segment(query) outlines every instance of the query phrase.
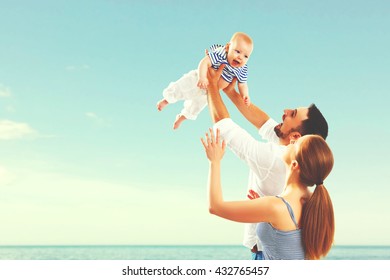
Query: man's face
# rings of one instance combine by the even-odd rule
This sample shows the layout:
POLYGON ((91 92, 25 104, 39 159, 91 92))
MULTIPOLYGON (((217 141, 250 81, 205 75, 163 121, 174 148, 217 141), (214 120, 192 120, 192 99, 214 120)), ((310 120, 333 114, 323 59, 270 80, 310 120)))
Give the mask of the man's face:
POLYGON ((299 107, 301 108, 293 109, 285 109, 282 118, 282 123, 281 123, 276 126, 275 126, 274 130, 278 137, 282 139, 285 139, 289 137, 290 133, 297 131, 297 129, 302 123, 302 121, 306 120, 308 117, 308 111, 309 111, 307 107, 299 107))

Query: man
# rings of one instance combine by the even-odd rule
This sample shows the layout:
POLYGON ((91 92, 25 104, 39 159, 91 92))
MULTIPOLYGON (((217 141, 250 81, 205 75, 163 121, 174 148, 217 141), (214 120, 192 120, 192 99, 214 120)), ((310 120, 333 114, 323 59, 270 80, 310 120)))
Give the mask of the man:
MULTIPOLYGON (((224 64, 216 71, 209 68, 208 75, 209 84, 207 97, 210 113, 215 128, 220 130, 221 139, 225 140, 226 144, 236 155, 247 163, 250 169, 248 185, 248 189, 253 190, 261 196, 277 195, 281 193, 285 184, 285 166, 282 160, 282 155, 287 145, 294 142, 300 137, 307 134, 317 134, 326 139, 328 132, 328 126, 326 120, 316 106, 313 104, 308 107, 302 107, 294 109, 285 109, 282 118, 282 122, 279 124, 268 116, 265 112, 253 104, 247 106, 244 101, 234 88, 234 81, 224 90, 227 95, 246 119, 254 125, 263 139, 267 141, 266 143, 257 141, 247 132, 231 120, 229 113, 220 95, 217 83, 222 71, 224 64)), ((262 259, 261 246, 258 241, 256 234, 256 224, 246 224, 243 245, 251 249, 252 255, 252 259, 262 259)))

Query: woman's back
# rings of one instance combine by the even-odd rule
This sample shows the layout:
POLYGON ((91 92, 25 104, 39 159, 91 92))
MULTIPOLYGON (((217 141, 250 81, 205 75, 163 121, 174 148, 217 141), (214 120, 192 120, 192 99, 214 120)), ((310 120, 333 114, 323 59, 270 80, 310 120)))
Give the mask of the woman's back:
POLYGON ((283 201, 287 208, 291 218, 294 223, 296 228, 293 230, 287 231, 279 230, 275 228, 269 223, 262 222, 257 225, 257 234, 263 246, 263 254, 265 259, 293 259, 297 260, 301 259, 305 259, 305 253, 302 241, 302 235, 295 218, 294 213, 290 205, 284 198, 277 196, 279 198, 283 201))

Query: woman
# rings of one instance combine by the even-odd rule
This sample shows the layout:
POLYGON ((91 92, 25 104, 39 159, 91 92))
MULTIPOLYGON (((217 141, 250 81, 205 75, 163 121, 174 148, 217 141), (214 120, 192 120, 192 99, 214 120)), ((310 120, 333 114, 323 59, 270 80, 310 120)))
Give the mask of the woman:
POLYGON ((201 139, 210 163, 208 189, 209 187, 209 209, 210 213, 233 221, 247 223, 259 223, 257 227, 257 234, 263 246, 263 253, 264 259, 319 259, 327 254, 331 248, 334 236, 334 214, 331 200, 323 182, 332 169, 334 161, 332 152, 325 141, 320 136, 312 135, 307 135, 299 138, 295 143, 288 146, 283 158, 287 168, 286 179, 286 185, 281 195, 277 196, 262 197, 257 199, 241 201, 223 201, 220 176, 220 165, 226 146, 224 141, 220 142, 218 129, 215 136, 210 128, 210 135, 206 132, 206 139, 201 139), (316 185, 315 191, 311 192, 308 187, 316 185))

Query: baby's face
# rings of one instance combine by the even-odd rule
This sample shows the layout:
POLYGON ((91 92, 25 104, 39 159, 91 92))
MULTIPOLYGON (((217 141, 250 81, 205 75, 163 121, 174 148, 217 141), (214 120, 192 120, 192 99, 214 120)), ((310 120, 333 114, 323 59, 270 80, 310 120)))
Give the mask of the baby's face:
POLYGON ((229 63, 232 67, 240 67, 244 66, 247 62, 251 54, 253 49, 253 45, 243 40, 237 39, 229 44, 228 46, 228 50, 227 59, 229 63))

